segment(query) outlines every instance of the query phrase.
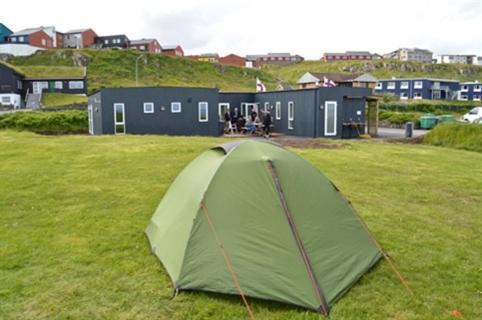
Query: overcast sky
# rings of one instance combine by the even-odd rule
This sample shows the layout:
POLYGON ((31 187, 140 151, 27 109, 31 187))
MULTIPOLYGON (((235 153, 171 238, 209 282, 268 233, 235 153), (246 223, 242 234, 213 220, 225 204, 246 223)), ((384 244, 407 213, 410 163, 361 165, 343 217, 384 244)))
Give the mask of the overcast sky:
POLYGON ((82 0, 77 2, 54 0, 44 1, 28 0, 20 2, 3 1, 0 21, 15 31, 25 28, 43 25, 55 25, 59 31, 88 27, 92 27, 99 35, 126 34, 130 39, 154 37, 162 44, 181 44, 188 54, 215 52, 222 54, 235 53, 243 55, 252 53, 285 52, 297 53, 309 59, 319 59, 324 52, 334 52, 350 50, 365 50, 382 54, 403 47, 417 47, 429 49, 437 53, 468 53, 482 55, 482 0, 364 0, 315 1, 305 0, 244 0, 240 1, 216 0, 199 1, 191 0, 173 0, 100 1, 82 0))

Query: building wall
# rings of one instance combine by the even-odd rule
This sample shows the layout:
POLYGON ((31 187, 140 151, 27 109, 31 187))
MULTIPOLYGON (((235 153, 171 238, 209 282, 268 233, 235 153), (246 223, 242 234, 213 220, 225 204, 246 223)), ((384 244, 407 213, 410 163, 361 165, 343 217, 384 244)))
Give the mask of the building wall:
POLYGON ((440 100, 448 100, 456 98, 457 93, 460 89, 460 86, 458 82, 441 81, 437 81, 430 79, 396 79, 392 80, 380 80, 381 88, 376 87, 375 92, 378 93, 387 93, 392 95, 399 96, 402 100, 405 94, 406 99, 417 99, 440 100), (441 94, 439 99, 433 96, 433 89, 438 86, 447 92, 441 94), (415 82, 420 81, 422 82, 422 88, 415 88, 415 82), (389 83, 395 83, 395 89, 388 89, 389 83), (402 82, 408 83, 408 87, 402 89, 402 82))
POLYGON ((158 53, 162 51, 162 49, 160 45, 157 41, 150 41, 152 42, 148 42, 140 44, 130 44, 130 48, 133 48, 140 51, 145 51, 149 52, 158 53))
POLYGON ((98 135, 103 134, 102 110, 102 92, 98 92, 88 97, 88 106, 92 106, 93 128, 93 133, 94 135, 98 135))
POLYGON ((64 35, 62 33, 56 32, 56 47, 59 48, 64 48, 64 35))
POLYGON ((9 106, 14 106, 15 109, 17 109, 21 108, 22 105, 21 96, 20 94, 11 93, 5 94, 0 93, 0 105, 9 106))
MULTIPOLYGON (((102 89, 101 94, 101 104, 102 134, 114 134, 114 103, 124 103, 125 113, 125 128, 127 134, 156 134, 179 135, 199 135, 216 136, 220 135, 219 126, 219 120, 217 115, 218 105, 218 90, 206 88, 151 87, 153 88, 134 88, 102 89), (198 122, 198 103, 202 101, 208 102, 208 122, 198 122), (144 102, 154 102, 154 113, 147 114, 142 111, 144 102), (171 102, 181 102, 181 113, 171 113, 171 102)), ((92 95, 89 99, 89 103, 93 103, 92 95)))
POLYGON ((464 83, 460 84, 460 93, 458 99, 461 100, 466 101, 464 100, 471 101, 481 101, 482 99, 482 83, 476 82, 466 82, 468 83, 464 83))
POLYGON ((237 66, 240 67, 245 67, 246 65, 246 59, 242 57, 232 54, 226 56, 218 59, 220 64, 237 66))
POLYGON ((4 25, 2 24, 0 24, 0 43, 4 43, 7 42, 6 37, 13 33, 11 30, 4 25))
POLYGON ((372 60, 373 56, 370 54, 325 54, 321 60, 326 61, 324 62, 344 61, 361 61, 372 60))
POLYGON ((46 33, 42 31, 38 31, 38 32, 33 33, 28 36, 29 42, 28 42, 30 45, 39 47, 47 49, 49 48, 53 48, 53 39, 46 34, 46 33))
POLYGON ((82 34, 80 33, 71 33, 69 34, 65 34, 64 37, 64 48, 82 48, 82 34))
POLYGON ((24 80, 24 89, 32 93, 34 90, 34 82, 41 82, 44 87, 42 92, 58 92, 72 94, 87 94, 87 84, 85 79, 67 79, 63 78, 51 79, 34 79, 31 78, 24 80), (82 82, 83 88, 76 86, 71 86, 70 82, 82 82))
POLYGON ((163 48, 162 53, 170 56, 184 56, 184 52, 183 52, 182 48, 178 47, 175 49, 164 49, 163 48))
POLYGON ((88 29, 82 33, 82 47, 85 48, 86 48, 94 44, 95 43, 95 39, 97 36, 97 35, 92 29, 88 29))
POLYGON ((5 94, 22 94, 23 90, 22 76, 14 71, 14 70, 8 67, 1 63, 0 64, 0 93, 5 94))
POLYGON ((129 47, 129 40, 126 36, 122 35, 113 35, 111 36, 107 36, 95 37, 95 44, 100 46, 103 48, 125 48, 129 47))

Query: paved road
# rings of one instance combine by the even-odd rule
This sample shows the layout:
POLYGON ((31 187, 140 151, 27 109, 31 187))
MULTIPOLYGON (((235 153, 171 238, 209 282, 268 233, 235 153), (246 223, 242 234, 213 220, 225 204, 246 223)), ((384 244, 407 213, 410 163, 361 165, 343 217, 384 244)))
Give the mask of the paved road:
MULTIPOLYGON (((389 128, 380 128, 379 126, 378 131, 379 137, 377 138, 389 139, 393 139, 404 138, 405 136, 405 130, 403 129, 389 128)), ((418 137, 424 135, 430 131, 426 130, 413 130, 413 137, 418 137)))

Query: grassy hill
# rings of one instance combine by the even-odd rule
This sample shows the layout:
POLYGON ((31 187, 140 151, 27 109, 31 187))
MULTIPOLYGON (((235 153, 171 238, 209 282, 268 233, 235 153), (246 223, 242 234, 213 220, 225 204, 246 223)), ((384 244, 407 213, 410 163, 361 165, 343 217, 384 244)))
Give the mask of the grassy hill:
POLYGON ((92 92, 104 87, 124 87, 135 86, 135 60, 140 57, 138 66, 139 86, 153 86, 162 85, 183 86, 216 87, 224 91, 254 91, 256 77, 260 78, 266 84, 269 89, 274 89, 276 81, 272 74, 259 70, 255 70, 194 61, 184 58, 172 57, 158 54, 144 53, 132 50, 97 50, 87 49, 77 50, 65 49, 67 50, 43 51, 27 57, 12 57, 7 62, 28 74, 42 74, 47 77, 56 74, 65 75, 69 73, 77 76, 79 67, 87 64, 88 91, 92 92))
POLYGON ((482 80, 482 66, 470 65, 466 65, 428 64, 412 62, 405 62, 394 60, 376 60, 378 61, 360 62, 348 62, 350 61, 326 63, 322 61, 305 61, 301 63, 285 67, 273 66, 267 66, 263 67, 264 71, 270 73, 273 77, 281 79, 295 86, 297 80, 306 72, 347 73, 369 73, 380 79, 385 79, 393 77, 424 77, 453 79, 463 81, 467 81, 482 80))

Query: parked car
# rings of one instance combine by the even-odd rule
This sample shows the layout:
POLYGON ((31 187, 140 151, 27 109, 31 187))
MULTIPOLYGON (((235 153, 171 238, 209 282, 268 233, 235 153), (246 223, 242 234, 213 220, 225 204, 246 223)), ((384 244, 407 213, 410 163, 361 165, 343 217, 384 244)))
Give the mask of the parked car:
POLYGON ((477 106, 479 107, 476 107, 471 110, 462 117, 462 120, 471 123, 482 123, 482 106, 477 106))

